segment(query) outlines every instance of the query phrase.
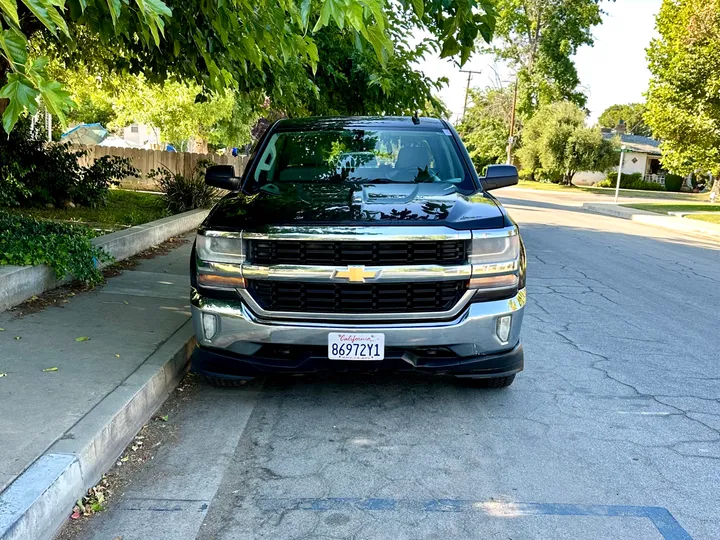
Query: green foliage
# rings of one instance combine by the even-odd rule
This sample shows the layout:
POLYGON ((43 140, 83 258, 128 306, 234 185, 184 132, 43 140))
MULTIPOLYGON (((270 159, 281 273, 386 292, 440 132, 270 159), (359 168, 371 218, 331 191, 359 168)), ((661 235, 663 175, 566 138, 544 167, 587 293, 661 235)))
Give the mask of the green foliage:
POLYGON ((649 68, 652 74, 648 94, 646 120, 656 137, 662 140, 663 166, 678 174, 689 174, 695 170, 710 171, 716 177, 720 172, 720 104, 717 91, 720 87, 720 0, 664 0, 656 20, 656 26, 659 36, 651 42, 648 52, 649 68))
POLYGON ((81 225, 57 223, 0 211, 0 265, 33 265, 46 264, 52 268, 59 279, 69 274, 78 280, 88 283, 97 283, 103 281, 103 276, 97 264, 112 262, 112 257, 91 243, 93 233, 91 229, 81 225))
POLYGON ((128 177, 139 177, 139 171, 133 166, 131 158, 116 156, 106 156, 96 159, 90 167, 80 167, 80 173, 76 181, 70 184, 69 197, 74 203, 90 207, 104 206, 107 202, 110 185, 119 185, 119 181, 128 177))
POLYGON ((628 104, 618 104, 610 106, 599 116, 598 123, 601 127, 615 128, 621 119, 625 122, 626 132, 630 134, 650 137, 652 135, 650 129, 645 123, 644 118, 646 107, 644 103, 632 103, 628 104))
POLYGON ((156 84, 149 84, 141 77, 128 76, 114 83, 113 105, 114 119, 109 125, 111 129, 137 123, 147 124, 160 129, 162 139, 172 144, 179 150, 187 150, 187 144, 190 139, 203 139, 216 146, 240 146, 251 141, 249 128, 256 120, 255 103, 240 102, 239 97, 229 91, 223 94, 211 93, 208 97, 202 94, 200 85, 169 81, 162 85, 156 84), (242 130, 237 124, 245 126, 242 130))
POLYGON ((569 102, 558 102, 540 108, 536 114, 526 124, 523 131, 523 145, 517 154, 524 169, 535 170, 542 168, 550 181, 561 181, 570 186, 574 174, 579 171, 605 171, 614 164, 614 143, 603 138, 598 129, 589 129, 584 126, 585 114, 577 105, 569 102))
POLYGON ((390 11, 389 17, 391 22, 388 31, 394 46, 393 54, 381 62, 373 51, 358 47, 352 31, 335 27, 327 27, 314 36, 322 60, 314 75, 310 74, 313 86, 296 98, 305 109, 299 112, 314 115, 374 115, 378 114, 409 115, 419 110, 425 115, 442 116, 447 114, 446 106, 434 95, 448 81, 443 78, 434 81, 416 69, 415 64, 421 61, 425 54, 433 49, 432 40, 410 43, 410 37, 414 36, 411 17, 398 16, 390 11))
MULTIPOLYGON (((621 176, 620 189, 632 189, 656 191, 664 191, 665 187, 660 183, 644 181, 642 173, 623 173, 621 176)), ((617 172, 610 172, 606 179, 596 184, 595 187, 600 187, 615 188, 617 183, 617 172)))
POLYGON ((586 96, 578 90, 579 80, 573 57, 581 45, 593 45, 591 29, 602 22, 599 0, 559 0, 550 2, 546 0, 498 0, 497 5, 499 14, 495 31, 497 45, 491 50, 499 60, 506 61, 517 71, 519 83, 518 110, 523 118, 529 118, 539 106, 558 101, 568 100, 580 106, 585 106, 586 96))
POLYGON ((684 179, 682 176, 674 174, 667 174, 665 177, 665 189, 668 191, 679 192, 684 183, 684 179))
POLYGON ((71 68, 79 61, 91 57, 115 73, 143 73, 149 82, 160 83, 171 79, 196 82, 207 92, 222 92, 230 88, 244 96, 263 92, 280 109, 301 108, 295 97, 313 89, 312 74, 322 62, 314 36, 329 24, 349 32, 358 48, 370 48, 382 66, 391 63, 393 46, 389 37, 390 15, 394 14, 426 32, 443 57, 458 57, 463 64, 475 49, 479 37, 489 43, 495 24, 496 11, 491 0, 402 0, 391 5, 381 0, 156 0, 25 0, 25 6, 36 6, 19 19, 14 0, 0 2, 0 11, 11 28, 3 33, 0 53, 8 62, 10 73, 0 95, 11 99, 4 117, 6 130, 10 131, 22 110, 35 110, 35 97, 39 94, 49 110, 63 121, 71 102, 68 94, 45 74, 45 57, 27 58, 26 37, 43 30, 71 68), (96 54, 103 51, 112 51, 113 55, 96 54))
POLYGON ((165 167, 152 170, 147 177, 154 179, 162 192, 167 210, 172 213, 178 213, 200 208, 206 208, 212 205, 219 195, 219 191, 205 183, 205 170, 214 162, 206 160, 199 160, 191 176, 187 177, 174 173, 165 167))
POLYGON ((472 104, 467 110, 462 122, 458 127, 458 131, 462 138, 474 163, 476 170, 480 170, 488 164, 501 163, 505 161, 507 140, 509 135, 511 112, 513 95, 510 87, 496 89, 490 88, 482 90, 472 90, 470 96, 472 104))
POLYGON ((85 155, 85 151, 74 151, 66 144, 46 144, 44 133, 40 130, 31 131, 29 122, 25 121, 5 138, 0 136, 0 206, 33 206, 47 204, 60 205, 68 201, 73 201, 84 205, 95 206, 104 204, 109 187, 127 176, 138 176, 137 170, 133 168, 127 158, 106 156, 98 160, 90 167, 80 165, 79 159, 85 155))

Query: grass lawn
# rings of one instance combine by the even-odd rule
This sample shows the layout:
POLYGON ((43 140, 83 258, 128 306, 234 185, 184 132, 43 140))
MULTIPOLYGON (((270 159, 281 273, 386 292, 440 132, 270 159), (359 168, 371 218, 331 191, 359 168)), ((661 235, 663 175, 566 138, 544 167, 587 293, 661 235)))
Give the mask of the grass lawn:
POLYGON ((703 214, 688 216, 686 216, 687 218, 704 221, 717 224, 720 224, 720 213, 713 213, 711 214, 703 214))
MULTIPOLYGON (((614 196, 614 188, 600 188, 581 186, 566 186, 557 184, 528 181, 519 181, 518 186, 519 187, 543 191, 550 191, 570 193, 591 193, 608 196, 614 196)), ((708 194, 683 193, 660 191, 620 189, 619 196, 631 198, 655 198, 691 201, 703 202, 708 200, 708 194)))
POLYGON ((108 204, 101 208, 89 208, 85 207, 70 209, 51 209, 43 208, 21 209, 9 209, 11 212, 60 221, 83 223, 95 228, 110 230, 117 230, 159 219, 168 215, 161 197, 155 194, 120 190, 110 190, 108 197, 108 204))
POLYGON ((654 212, 662 214, 667 214, 670 212, 697 212, 701 211, 706 212, 720 212, 720 204, 672 204, 649 203, 645 204, 625 204, 621 206, 642 210, 654 212))

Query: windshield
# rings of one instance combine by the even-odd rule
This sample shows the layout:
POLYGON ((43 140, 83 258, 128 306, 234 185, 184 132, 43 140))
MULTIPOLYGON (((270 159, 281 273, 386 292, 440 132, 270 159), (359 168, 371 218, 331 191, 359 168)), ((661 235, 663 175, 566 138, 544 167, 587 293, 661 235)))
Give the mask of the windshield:
POLYGON ((464 188, 473 188, 473 184, 464 167, 450 131, 396 130, 387 129, 367 130, 352 129, 332 131, 301 131, 279 132, 272 135, 261 155, 251 176, 256 185, 287 183, 325 183, 340 182, 377 183, 408 183, 443 182, 462 184, 464 188))

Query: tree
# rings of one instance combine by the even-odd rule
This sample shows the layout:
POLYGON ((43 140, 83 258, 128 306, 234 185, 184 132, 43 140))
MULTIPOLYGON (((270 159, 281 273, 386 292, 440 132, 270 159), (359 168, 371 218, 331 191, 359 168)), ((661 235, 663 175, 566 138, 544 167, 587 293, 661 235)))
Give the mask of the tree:
POLYGON ((459 56, 461 63, 468 59, 479 36, 489 42, 495 22, 495 10, 490 0, 403 0, 388 6, 381 0, 142 0, 102 0, 23 0, 19 7, 16 0, 0 1, 0 12, 9 27, 0 34, 0 55, 7 61, 0 97, 9 99, 3 117, 4 129, 10 131, 22 111, 36 111, 36 98, 40 97, 51 112, 63 121, 72 101, 60 84, 47 75, 45 56, 28 56, 27 37, 43 30, 68 61, 69 68, 89 50, 82 46, 87 39, 115 52, 107 67, 116 72, 142 73, 148 81, 161 83, 171 78, 197 82, 204 90, 222 92, 228 88, 244 94, 263 91, 276 103, 292 102, 293 94, 312 86, 303 67, 315 70, 320 60, 313 35, 330 24, 349 29, 357 45, 372 48, 382 65, 391 57, 391 44, 387 32, 389 12, 393 12, 431 34, 443 57, 459 56))
POLYGON ((600 126, 608 128, 615 128, 621 119, 625 124, 627 133, 649 137, 652 135, 650 129, 645 122, 644 117, 646 106, 642 103, 632 103, 628 104, 617 104, 609 107, 599 116, 598 123, 600 126))
MULTIPOLYGON (((413 114, 416 110, 435 116, 447 115, 447 108, 435 95, 446 79, 433 80, 416 69, 414 64, 437 45, 430 40, 410 45, 408 38, 412 33, 412 23, 391 13, 388 34, 393 43, 394 53, 383 64, 371 48, 358 46, 350 29, 331 26, 321 29, 314 37, 320 55, 324 60, 313 74, 309 66, 288 62, 286 71, 294 69, 306 72, 295 78, 306 78, 309 86, 287 94, 280 104, 272 103, 274 108, 282 107, 291 114, 336 115, 413 114)), ((219 94, 205 95, 197 85, 170 81, 161 86, 147 82, 142 76, 116 75, 108 72, 97 58, 107 55, 108 51, 95 51, 92 56, 68 69, 54 50, 48 70, 53 76, 66 84, 78 106, 70 115, 71 119, 84 122, 100 122, 111 128, 138 122, 149 124, 161 129, 164 138, 181 148, 188 138, 203 138, 215 145, 240 146, 250 141, 249 125, 255 121, 259 104, 265 100, 259 95, 235 95, 232 103, 219 94), (235 122, 229 122, 227 113, 235 103, 235 122), (244 114, 238 114, 240 105, 244 106, 244 114), (236 126, 230 134, 226 128, 236 126), (197 97, 203 98, 202 103, 197 103, 197 97)), ((48 50, 41 39, 31 47, 36 50, 48 50)))
POLYGON ((179 149, 186 149, 189 139, 201 139, 216 147, 243 146, 251 141, 250 128, 257 118, 262 96, 240 96, 233 92, 206 92, 197 84, 169 80, 164 84, 149 83, 142 75, 116 74, 108 72, 91 72, 91 67, 83 63, 77 64, 73 70, 61 69, 61 63, 53 59, 48 65, 47 71, 66 86, 77 106, 69 112, 69 120, 80 123, 100 122, 111 131, 135 123, 147 124, 159 129, 164 142, 169 142, 179 149))
POLYGON ((497 88, 472 89, 470 95, 472 105, 468 108, 462 122, 458 127, 458 131, 462 138, 477 170, 482 170, 485 165, 504 162, 510 125, 513 91, 512 87, 501 87, 497 88))
POLYGON ((414 67, 426 53, 434 49, 434 45, 427 41, 410 45, 408 38, 412 33, 411 24, 406 20, 398 20, 391 14, 392 23, 389 33, 395 52, 382 64, 372 50, 356 45, 352 32, 334 27, 327 27, 316 34, 315 39, 320 56, 324 59, 314 75, 309 74, 314 87, 304 95, 295 96, 306 109, 309 115, 374 115, 378 114, 409 115, 419 110, 426 114, 446 114, 446 108, 435 94, 448 80, 444 78, 432 80, 414 67))
MULTIPOLYGON (((720 0, 664 0, 656 20, 659 37, 651 42, 648 52, 649 68, 652 74, 648 94, 646 120, 655 135, 662 140, 663 165, 671 171, 680 174, 688 174, 696 170, 711 172, 716 179, 720 176, 720 100, 717 95, 720 84, 720 0)), ((720 181, 716 181, 713 189, 720 195, 720 181)))
POLYGON ((604 139, 599 129, 585 128, 585 113, 575 104, 568 102, 557 102, 540 108, 536 114, 526 124, 523 131, 523 145, 517 154, 523 167, 534 174, 540 167, 547 179, 570 185, 576 172, 584 170, 593 171, 605 171, 614 165, 615 157, 615 142, 604 139))
POLYGON ((580 46, 593 44, 591 29, 602 22, 599 0, 498 0, 499 15, 495 33, 499 43, 491 49, 497 58, 508 62, 517 72, 519 86, 518 99, 518 112, 528 119, 539 106, 557 101, 567 100, 584 107, 587 97, 577 89, 579 82, 576 68, 572 58, 580 46))
POLYGON ((233 92, 227 91, 223 94, 213 93, 206 96, 198 85, 173 81, 169 81, 162 85, 148 83, 140 76, 126 76, 113 98, 113 110, 115 117, 108 127, 113 128, 121 127, 134 123, 144 123, 160 129, 162 140, 170 143, 180 150, 187 150, 187 142, 192 139, 201 139, 216 147, 226 147, 241 146, 251 141, 250 128, 257 118, 256 107, 251 103, 241 101, 233 92))

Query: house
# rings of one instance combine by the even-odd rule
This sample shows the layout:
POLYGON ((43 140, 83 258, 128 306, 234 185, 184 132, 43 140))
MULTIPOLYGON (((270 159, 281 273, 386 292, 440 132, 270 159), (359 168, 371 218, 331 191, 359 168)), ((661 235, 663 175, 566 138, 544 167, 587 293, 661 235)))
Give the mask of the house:
MULTIPOLYGON (((627 134, 624 123, 621 121, 615 129, 601 128, 603 137, 607 139, 620 138, 620 144, 626 148, 623 164, 623 174, 641 173, 644 180, 663 184, 666 171, 662 168, 661 161, 662 154, 660 148, 660 141, 649 137, 627 134)), ((591 185, 607 178, 607 173, 584 171, 576 174, 573 182, 578 185, 591 185)), ((619 166, 615 166, 612 171, 617 172, 619 166)))
POLYGON ((162 148, 160 130, 148 125, 135 123, 123 128, 123 132, 122 139, 127 140, 133 147, 148 148, 162 148))

